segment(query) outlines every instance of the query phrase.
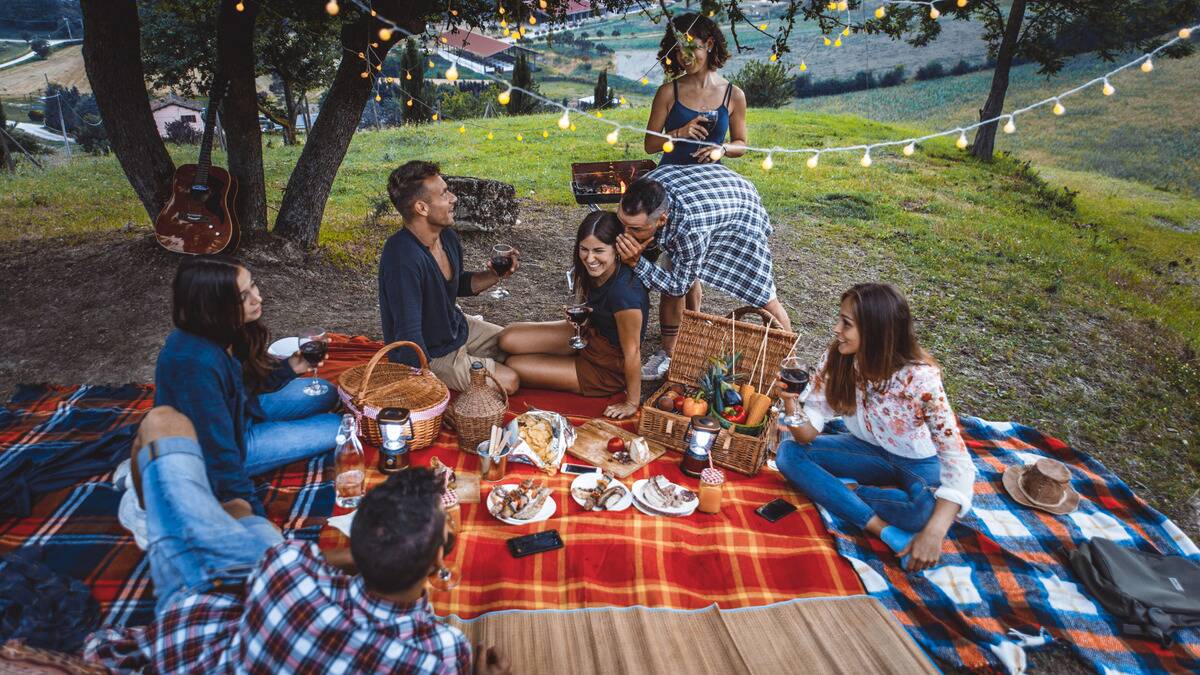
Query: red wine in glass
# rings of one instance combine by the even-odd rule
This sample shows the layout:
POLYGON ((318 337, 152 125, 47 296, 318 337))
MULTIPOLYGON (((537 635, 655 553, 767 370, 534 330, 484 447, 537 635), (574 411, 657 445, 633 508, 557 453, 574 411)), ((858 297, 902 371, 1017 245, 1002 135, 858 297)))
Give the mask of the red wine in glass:
POLYGON ((582 337, 581 332, 582 327, 587 321, 592 311, 591 307, 585 304, 578 304, 563 308, 575 331, 575 335, 569 341, 570 346, 577 350, 583 350, 587 345, 587 341, 582 337))
POLYGON ((319 396, 325 394, 329 389, 327 385, 317 379, 317 365, 324 359, 327 352, 327 345, 325 331, 319 328, 309 328, 301 331, 299 335, 299 349, 306 362, 311 366, 313 373, 313 379, 302 391, 308 396, 319 396))
MULTIPOLYGON (((781 365, 780 378, 783 382, 787 392, 795 394, 802 394, 809 382, 810 377, 806 365, 802 359, 794 356, 788 356, 781 365)), ((783 415, 779 419, 780 424, 790 427, 801 427, 808 421, 806 416, 801 413, 783 415)), ((801 404, 796 402, 797 407, 801 404)))
POLYGON ((326 358, 327 352, 327 344, 323 341, 310 341, 300 345, 300 351, 302 356, 311 367, 315 368, 326 358))
POLYGON ((797 394, 802 393, 809 383, 809 374, 804 368, 784 368, 781 372, 781 378, 785 385, 786 391, 797 394))
POLYGON ((495 255, 491 257, 491 265, 493 269, 497 274, 502 276, 508 273, 511 269, 513 265, 513 260, 511 256, 505 255, 495 255))
MULTIPOLYGON (((493 248, 489 263, 495 273, 502 277, 510 271, 514 265, 514 258, 516 251, 511 245, 503 244, 497 244, 493 248)), ((507 297, 511 294, 507 289, 503 288, 499 281, 488 294, 492 299, 502 299, 507 297)))

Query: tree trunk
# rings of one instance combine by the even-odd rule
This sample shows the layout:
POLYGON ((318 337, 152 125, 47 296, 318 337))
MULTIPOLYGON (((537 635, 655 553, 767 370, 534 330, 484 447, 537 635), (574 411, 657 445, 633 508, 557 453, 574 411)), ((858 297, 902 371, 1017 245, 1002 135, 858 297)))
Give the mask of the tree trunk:
POLYGON ((134 190, 152 220, 156 218, 169 196, 171 180, 175 167, 160 137, 149 105, 140 51, 140 23, 135 0, 81 0, 84 28, 83 54, 86 72, 107 132, 111 146, 134 190))
MULTIPOLYGON (((299 159, 289 179, 275 224, 275 233, 295 241, 307 249, 316 245, 326 203, 339 167, 360 121, 371 90, 371 78, 361 76, 366 66, 356 53, 362 51, 363 35, 373 35, 381 25, 365 16, 355 21, 343 23, 340 39, 346 49, 318 118, 310 131, 299 159)), ((419 34, 425 28, 423 18, 429 11, 428 2, 410 3, 394 0, 390 2, 376 2, 375 6, 381 15, 407 20, 406 30, 419 34)), ((376 51, 381 61, 398 40, 380 45, 376 51)))
MULTIPOLYGON (((10 173, 14 171, 15 167, 8 141, 4 134, 0 133, 0 169, 10 173)), ((6 133, 7 121, 1 100, 0 103, 0 132, 6 133)))
POLYGON ((297 140, 295 124, 297 114, 295 101, 293 95, 290 81, 284 77, 280 77, 282 88, 287 124, 284 128, 284 139, 285 145, 297 145, 297 140))
MULTIPOLYGON (((1012 65, 1015 57, 1026 6, 1026 0, 1013 0, 1003 36, 997 54, 997 61, 988 98, 979 112, 981 121, 992 118, 1002 113, 1012 65)), ((997 122, 991 122, 978 128, 971 153, 977 158, 990 162, 994 155, 997 122)))
POLYGON ((265 231, 267 227, 261 132, 258 121, 257 96, 255 81, 255 58, 253 48, 255 15, 257 3, 244 3, 244 11, 236 11, 236 0, 223 0, 218 17, 217 44, 218 66, 229 80, 228 92, 221 105, 221 118, 226 136, 229 171, 239 184, 235 207, 243 232, 265 231))

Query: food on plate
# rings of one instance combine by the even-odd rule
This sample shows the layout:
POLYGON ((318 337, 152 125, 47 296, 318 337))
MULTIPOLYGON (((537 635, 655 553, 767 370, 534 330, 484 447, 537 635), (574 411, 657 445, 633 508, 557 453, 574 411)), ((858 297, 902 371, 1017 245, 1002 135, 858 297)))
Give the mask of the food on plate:
POLYGON ((551 492, 544 482, 527 479, 516 485, 503 485, 495 487, 492 494, 497 495, 495 499, 489 498, 489 511, 495 516, 515 520, 529 520, 540 512, 551 492))
POLYGON ((607 449, 610 454, 614 454, 625 451, 626 447, 625 441, 620 436, 612 436, 607 443, 607 449))
POLYGON ((628 489, 610 473, 604 472, 594 487, 589 489, 581 488, 572 488, 572 495, 582 503, 584 510, 608 510, 616 505, 625 495, 628 489))
POLYGON ((641 464, 647 463, 652 459, 652 455, 648 443, 645 438, 639 436, 633 439, 628 445, 628 453, 631 457, 632 463, 641 464))
POLYGON ((672 482, 663 475, 657 475, 646 482, 642 490, 643 501, 652 508, 675 510, 688 507, 698 499, 696 493, 672 482))
POLYGON ((655 407, 663 411, 670 412, 674 412, 674 396, 669 392, 659 397, 655 403, 655 407))
POLYGON ((523 415, 517 419, 518 434, 521 438, 544 463, 552 463, 554 459, 554 454, 550 449, 550 445, 553 438, 553 432, 550 422, 542 418, 523 415))
POLYGON ((456 489, 456 475, 454 471, 443 463, 436 456, 431 458, 429 465, 429 469, 442 481, 447 491, 456 489))

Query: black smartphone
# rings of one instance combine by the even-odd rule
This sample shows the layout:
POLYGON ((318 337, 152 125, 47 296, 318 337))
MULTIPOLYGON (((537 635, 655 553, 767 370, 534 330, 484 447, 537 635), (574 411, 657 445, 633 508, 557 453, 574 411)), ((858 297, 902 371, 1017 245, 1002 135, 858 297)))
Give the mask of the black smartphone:
POLYGON ((797 507, 784 499, 778 498, 757 508, 755 512, 769 522, 775 522, 787 515, 797 510, 797 507))
POLYGON ((564 544, 557 530, 553 529, 532 534, 515 537, 507 540, 507 544, 514 558, 519 558, 534 554, 562 548, 564 544))
POLYGON ((568 463, 561 464, 560 470, 565 473, 576 474, 582 474, 599 473, 600 469, 597 467, 587 465, 568 463))

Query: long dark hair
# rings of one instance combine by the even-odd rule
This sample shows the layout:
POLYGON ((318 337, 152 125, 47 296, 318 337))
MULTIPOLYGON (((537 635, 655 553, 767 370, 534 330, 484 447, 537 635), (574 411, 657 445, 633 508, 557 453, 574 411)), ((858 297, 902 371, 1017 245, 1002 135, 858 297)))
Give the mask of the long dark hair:
POLYGON ((269 330, 259 321, 245 322, 242 312, 242 302, 237 283, 238 271, 245 266, 232 259, 221 256, 211 257, 196 256, 187 259, 179 266, 173 284, 173 321, 175 326, 190 333, 209 339, 223 348, 232 347, 233 355, 242 363, 245 383, 252 392, 260 391, 272 368, 272 362, 265 349, 269 339, 269 330))
POLYGON ((710 70, 716 70, 722 67, 730 57, 726 40, 718 24, 706 15, 694 13, 684 13, 674 17, 667 27, 657 55, 667 73, 673 78, 685 74, 686 68, 680 60, 680 50, 693 46, 700 48, 706 40, 712 37, 713 45, 705 63, 710 70), (670 56, 670 64, 665 60, 670 56), (689 35, 693 40, 687 41, 689 35))
MULTIPOLYGON (((624 227, 616 215, 610 211, 601 210, 589 213, 584 219, 578 229, 573 252, 572 278, 576 296, 580 302, 586 299, 586 290, 592 283, 592 278, 588 275, 584 264, 579 254, 579 247, 582 241, 590 236, 594 236, 605 244, 614 247, 618 236, 624 232, 624 227)), ((619 265, 621 261, 614 259, 614 263, 619 265)))
POLYGON ((841 296, 842 301, 851 300, 852 310, 860 341, 858 352, 849 356, 838 352, 836 339, 829 347, 825 368, 821 375, 827 400, 834 410, 843 414, 852 414, 856 407, 856 394, 870 386, 881 386, 897 371, 906 365, 917 363, 925 363, 936 366, 936 361, 920 345, 915 335, 909 306, 905 298, 890 284, 867 283, 854 285, 841 296))

